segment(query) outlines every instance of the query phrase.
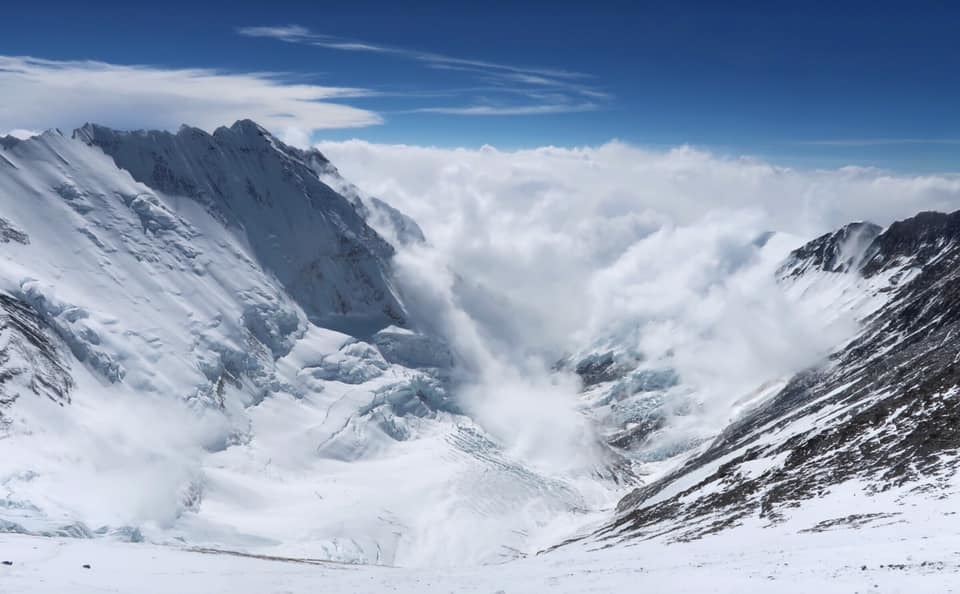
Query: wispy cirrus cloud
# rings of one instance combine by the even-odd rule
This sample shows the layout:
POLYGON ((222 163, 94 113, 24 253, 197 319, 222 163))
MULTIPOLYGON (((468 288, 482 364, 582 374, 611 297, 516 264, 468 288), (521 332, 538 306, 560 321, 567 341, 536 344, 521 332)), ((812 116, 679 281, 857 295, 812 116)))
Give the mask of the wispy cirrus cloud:
POLYGON ((494 116, 550 114, 583 112, 596 110, 599 106, 593 103, 582 103, 572 104, 559 103, 555 104, 525 105, 506 106, 486 105, 476 105, 461 107, 451 106, 445 107, 441 106, 420 108, 412 111, 422 113, 428 113, 456 115, 494 116))
POLYGON ((558 69, 523 67, 481 60, 460 58, 442 54, 399 47, 353 40, 341 37, 317 33, 299 25, 287 25, 283 26, 263 26, 243 27, 236 29, 239 34, 251 37, 267 37, 293 43, 300 43, 337 50, 393 54, 431 64, 442 64, 478 68, 486 70, 521 73, 541 77, 569 79, 578 79, 589 78, 588 74, 573 71, 558 69))
POLYGON ((524 95, 529 101, 525 103, 512 102, 494 106, 469 98, 467 105, 453 106, 429 106, 411 111, 415 112, 466 115, 529 115, 567 113, 599 109, 599 102, 611 99, 611 94, 586 83, 593 77, 586 73, 561 69, 520 66, 477 59, 470 59, 432 52, 344 38, 315 32, 298 25, 258 26, 237 28, 237 32, 244 36, 276 39, 281 41, 341 51, 383 54, 417 62, 431 69, 467 73, 488 84, 494 85, 493 91, 507 95, 524 95), (553 93, 549 100, 544 99, 544 90, 553 93))
POLYGON ((258 72, 232 73, 206 68, 168 68, 144 65, 124 65, 94 61, 59 61, 32 57, 0 55, 0 89, 4 90, 0 108, 0 129, 70 127, 89 121, 127 128, 175 128, 184 123, 210 129, 243 118, 253 118, 268 128, 279 131, 291 128, 310 130, 367 126, 382 123, 382 117, 375 112, 346 105, 339 101, 376 94, 368 89, 296 83, 281 73, 258 72))
POLYGON ((833 139, 806 141, 801 141, 794 144, 814 146, 859 147, 882 146, 913 145, 960 145, 960 138, 863 138, 861 139, 833 139))

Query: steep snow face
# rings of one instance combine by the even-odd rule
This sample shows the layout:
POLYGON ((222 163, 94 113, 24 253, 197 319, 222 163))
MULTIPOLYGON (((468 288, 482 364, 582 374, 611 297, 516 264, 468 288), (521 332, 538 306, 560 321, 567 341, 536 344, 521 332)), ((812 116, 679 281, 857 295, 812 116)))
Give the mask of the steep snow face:
POLYGON ((228 232, 218 220, 192 200, 172 198, 135 181, 102 152, 53 131, 19 143, 3 152, 5 162, 0 180, 0 199, 9 224, 23 234, 24 240, 5 243, 0 278, 1 288, 30 306, 63 340, 77 360, 87 364, 104 382, 125 384, 141 392, 216 401, 215 389, 223 376, 246 377, 264 390, 270 383, 266 371, 275 353, 283 353, 305 329, 305 315, 286 295, 282 286, 251 257, 242 235, 228 232), (263 350, 247 348, 248 337, 256 337, 263 350))
MULTIPOLYGON (((0 288, 7 297, 8 370, 18 360, 34 360, 33 378, 48 378, 39 385, 70 385, 69 397, 51 398, 24 389, 4 413, 9 422, 0 469, 6 529, 34 532, 86 535, 99 528, 133 538, 139 525, 171 522, 187 508, 188 494, 200 475, 204 452, 244 441, 250 429, 243 408, 263 397, 277 382, 270 345, 281 351, 307 329, 305 317, 274 278, 259 267, 242 241, 191 199, 175 200, 136 181, 100 151, 53 131, 8 147, 0 164, 0 210, 24 240, 5 243, 0 260, 0 288), (69 381, 53 381, 62 369, 69 369, 69 381)), ((18 373, 13 380, 35 385, 27 373, 18 373)))
POLYGON ((321 181, 315 172, 327 163, 317 151, 301 151, 284 145, 250 120, 242 120, 228 128, 219 128, 211 135, 199 129, 184 127, 176 134, 161 132, 120 132, 89 124, 76 131, 76 138, 100 148, 136 180, 170 196, 187 196, 201 202, 214 216, 241 230, 258 262, 276 276, 288 292, 316 323, 357 335, 369 334, 385 326, 404 322, 404 311, 389 279, 388 270, 393 248, 368 226, 353 204, 321 181))
MULTIPOLYGON (((402 311, 388 276, 391 248, 363 220, 368 202, 337 194, 315 176, 325 165, 320 153, 290 150, 252 124, 242 122, 211 136, 188 128, 177 133, 119 133, 89 125, 68 138, 56 131, 5 145, 0 160, 0 531, 56 536, 103 537, 357 562, 410 565, 494 562, 534 553, 599 520, 595 513, 612 505, 623 491, 607 467, 579 466, 575 472, 542 464, 506 444, 466 412, 453 383, 455 352, 441 340, 399 325, 394 314, 402 311)), ((384 210, 418 243, 415 224, 391 210, 384 210)), ((514 387, 492 382, 507 400, 514 387)))

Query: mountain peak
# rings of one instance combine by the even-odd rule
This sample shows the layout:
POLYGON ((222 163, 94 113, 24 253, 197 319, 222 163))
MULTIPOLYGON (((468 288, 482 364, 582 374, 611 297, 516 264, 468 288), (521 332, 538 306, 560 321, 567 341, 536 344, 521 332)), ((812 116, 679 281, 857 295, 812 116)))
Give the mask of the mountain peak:
POLYGON ((403 309, 388 277, 389 260, 394 248, 371 228, 353 203, 321 180, 317 172, 327 161, 316 151, 302 151, 284 144, 252 120, 244 119, 210 133, 184 125, 176 134, 165 131, 122 132, 88 123, 74 133, 75 138, 98 147, 136 180, 158 192, 195 199, 222 221, 243 232, 261 263, 274 272, 294 298, 316 323, 350 333, 366 334, 404 320, 403 309))
POLYGON ((73 137, 81 140, 89 144, 96 144, 97 140, 105 136, 122 135, 133 135, 150 138, 174 136, 178 137, 197 138, 227 137, 232 136, 250 140, 263 138, 271 142, 280 142, 270 132, 251 119, 241 119, 228 126, 220 126, 211 134, 204 129, 183 123, 175 133, 165 130, 151 129, 121 130, 95 123, 89 122, 74 130, 73 137))
POLYGON ((863 260, 861 271, 865 276, 870 276, 893 265, 909 263, 914 266, 922 266, 942 253, 946 247, 960 239, 960 211, 949 213, 930 211, 923 211, 912 217, 892 223, 871 245, 863 260))
POLYGON ((252 120, 248 119, 238 120, 228 127, 224 126, 219 127, 214 131, 213 136, 219 138, 231 138, 238 139, 247 144, 257 144, 266 142, 272 145, 283 144, 267 130, 252 120))
POLYGON ((272 136, 267 130, 252 120, 247 118, 238 120, 230 126, 230 130, 239 133, 247 135, 252 134, 263 136, 272 136))

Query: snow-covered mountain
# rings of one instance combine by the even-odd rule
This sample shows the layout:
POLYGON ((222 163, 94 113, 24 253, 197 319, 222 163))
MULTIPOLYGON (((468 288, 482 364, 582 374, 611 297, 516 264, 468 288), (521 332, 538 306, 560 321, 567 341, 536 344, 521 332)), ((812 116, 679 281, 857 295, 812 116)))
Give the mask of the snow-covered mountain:
POLYGON ((213 217, 242 231, 254 258, 280 280, 284 288, 313 321, 356 334, 373 331, 404 320, 403 310, 387 276, 388 261, 394 249, 367 225, 354 205, 319 180, 317 173, 327 167, 327 161, 317 150, 301 151, 280 143, 252 121, 244 120, 210 134, 198 129, 185 127, 175 134, 160 132, 119 132, 89 124, 74 132, 74 138, 100 149, 137 181, 167 195, 188 197, 203 205, 213 217))
MULTIPOLYGON (((619 321, 531 380, 536 363, 504 361, 503 340, 483 343, 483 324, 469 315, 509 324, 511 302, 449 270, 444 278, 456 304, 433 298, 397 271, 399 256, 429 255, 430 239, 407 215, 350 184, 320 152, 289 147, 249 120, 208 133, 200 130, 122 132, 88 124, 68 136, 54 130, 26 140, 0 137, 0 532, 35 537, 136 541, 273 558, 410 566, 471 565, 535 557, 582 560, 613 546, 622 561, 629 546, 715 539, 721 549, 763 534, 790 535, 951 521, 959 438, 955 334, 960 327, 960 214, 923 213, 885 228, 859 221, 796 247, 780 233, 746 238, 727 247, 715 281, 737 291, 712 291, 711 313, 724 308, 715 297, 750 292, 759 277, 775 307, 755 332, 817 337, 815 347, 777 367, 701 365, 700 335, 726 336, 709 315, 690 331, 656 315, 619 321), (572 393, 575 403, 551 397, 554 392, 572 393)), ((746 298, 732 319, 748 323, 762 300, 746 298)))
POLYGON ((1 527, 6 532, 51 535, 100 536, 386 564, 456 563, 507 559, 546 547, 573 522, 614 501, 620 488, 608 473, 599 481, 588 467, 573 475, 541 467, 512 453, 464 412, 456 396, 456 355, 439 336, 422 332, 410 321, 391 272, 394 249, 368 222, 399 241, 423 242, 422 231, 405 215, 349 186, 319 152, 290 148, 250 121, 209 133, 185 127, 178 132, 119 132, 88 124, 68 136, 54 130, 27 140, 5 139, 0 158, 0 205, 3 247, 0 262, 0 432, 1 527), (339 193, 320 179, 343 185, 339 193))
POLYGON ((925 521, 947 530, 952 523, 960 433, 956 339, 960 317, 956 295, 960 284, 960 212, 949 214, 926 212, 884 228, 857 222, 814 240, 794 251, 779 271, 781 282, 799 298, 828 295, 831 309, 853 311, 862 327, 821 363, 793 376, 786 385, 759 402, 667 476, 634 491, 619 503, 615 519, 593 537, 601 540, 642 539, 685 541, 736 528, 794 525, 801 531, 813 532, 915 521, 913 507, 925 508, 925 521))

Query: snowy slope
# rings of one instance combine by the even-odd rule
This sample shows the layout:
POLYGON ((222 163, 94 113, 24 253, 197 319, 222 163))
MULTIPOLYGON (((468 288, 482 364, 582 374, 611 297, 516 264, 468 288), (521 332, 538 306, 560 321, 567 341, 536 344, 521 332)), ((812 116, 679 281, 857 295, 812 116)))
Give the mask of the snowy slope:
POLYGON ((864 519, 860 528, 840 524, 806 532, 814 524, 800 524, 781 529, 742 529, 731 536, 670 545, 649 541, 597 550, 571 548, 495 566, 451 568, 400 568, 345 565, 326 562, 253 557, 213 552, 205 553, 146 544, 132 545, 101 540, 58 539, 0 534, 0 560, 10 560, 11 566, 0 565, 0 592, 23 594, 93 593, 106 591, 166 594, 272 594, 319 591, 358 594, 378 594, 384 592, 418 593, 537 594, 544 592, 599 593, 639 591, 732 594, 779 592, 792 594, 874 592, 901 594, 944 594, 957 591, 960 574, 960 536, 951 504, 933 500, 930 507, 909 508, 905 517, 864 519))
MULTIPOLYGON (((957 286, 960 281, 960 214, 924 213, 897 223, 860 244, 852 265, 837 268, 834 258, 823 258, 822 242, 848 241, 843 232, 821 238, 794 252, 782 271, 788 283, 809 274, 817 278, 805 288, 831 281, 845 290, 835 292, 834 310, 850 307, 861 317, 862 329, 823 362, 792 377, 787 385, 728 426, 716 440, 667 476, 631 493, 620 502, 616 519, 596 536, 601 539, 639 539, 691 540, 742 525, 776 526, 809 516, 810 510, 826 510, 817 525, 824 529, 886 521, 909 523, 910 507, 932 507, 936 501, 952 501, 956 494, 957 453, 960 443, 957 406, 960 381, 956 371, 958 317, 957 286), (861 288, 863 300, 855 303, 844 296, 851 286, 861 288)), ((931 532, 941 519, 917 528, 931 532)))

